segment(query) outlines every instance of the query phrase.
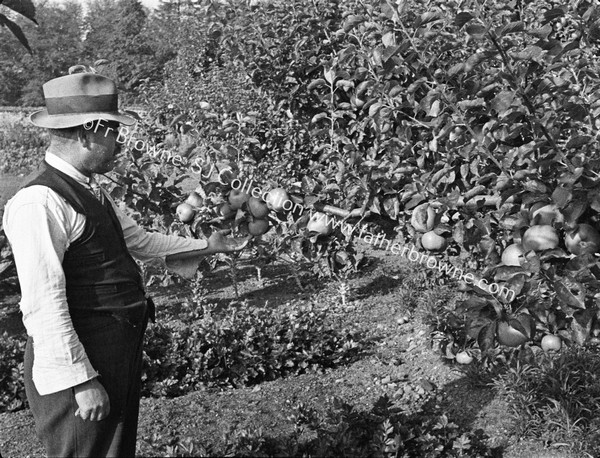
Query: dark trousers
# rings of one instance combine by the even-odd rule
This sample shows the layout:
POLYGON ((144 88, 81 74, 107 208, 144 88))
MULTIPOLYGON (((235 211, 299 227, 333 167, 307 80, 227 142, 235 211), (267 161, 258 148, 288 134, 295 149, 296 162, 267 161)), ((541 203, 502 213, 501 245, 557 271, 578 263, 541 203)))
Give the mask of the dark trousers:
POLYGON ((140 394, 143 338, 147 319, 135 325, 123 318, 110 315, 88 318, 73 318, 74 327, 94 368, 100 375, 99 380, 106 390, 110 400, 110 415, 102 421, 85 421, 74 415, 77 408, 73 388, 47 395, 40 395, 32 382, 33 350, 34 343, 30 337, 27 343, 25 357, 25 383, 26 393, 35 422, 37 434, 44 446, 49 457, 113 457, 126 458, 135 456, 140 394))

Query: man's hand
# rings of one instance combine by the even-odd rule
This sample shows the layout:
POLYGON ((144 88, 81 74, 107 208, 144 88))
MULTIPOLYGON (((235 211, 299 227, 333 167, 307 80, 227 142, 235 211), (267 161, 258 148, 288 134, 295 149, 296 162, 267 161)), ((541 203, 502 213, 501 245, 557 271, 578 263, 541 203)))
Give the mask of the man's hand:
POLYGON ((249 237, 235 238, 226 237, 222 232, 214 232, 207 240, 208 245, 206 249, 215 253, 226 253, 238 251, 244 249, 247 245, 250 239, 249 237))
POLYGON ((75 397, 78 407, 74 415, 81 417, 82 420, 98 421, 102 420, 108 416, 110 412, 110 403, 108 395, 101 383, 95 378, 74 387, 75 397))
POLYGON ((203 249, 184 252, 168 255, 165 259, 167 267, 185 278, 192 278, 196 272, 199 264, 204 257, 218 253, 228 253, 240 251, 248 245, 250 237, 234 238, 226 237, 223 232, 215 232, 207 239, 207 247, 203 249))

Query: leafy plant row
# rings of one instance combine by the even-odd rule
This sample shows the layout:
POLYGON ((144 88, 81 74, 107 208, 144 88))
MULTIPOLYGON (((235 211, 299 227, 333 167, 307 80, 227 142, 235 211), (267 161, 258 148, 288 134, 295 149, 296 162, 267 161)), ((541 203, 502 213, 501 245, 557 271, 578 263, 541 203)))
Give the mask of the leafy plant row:
POLYGON ((146 338, 144 362, 144 394, 155 396, 178 396, 203 387, 233 387, 248 386, 282 377, 314 371, 321 371, 351 362, 368 348, 368 343, 362 340, 356 331, 338 329, 328 323, 328 311, 311 306, 304 306, 285 311, 249 307, 245 304, 217 314, 213 306, 204 303, 199 307, 183 304, 177 318, 160 321, 149 328, 146 338))

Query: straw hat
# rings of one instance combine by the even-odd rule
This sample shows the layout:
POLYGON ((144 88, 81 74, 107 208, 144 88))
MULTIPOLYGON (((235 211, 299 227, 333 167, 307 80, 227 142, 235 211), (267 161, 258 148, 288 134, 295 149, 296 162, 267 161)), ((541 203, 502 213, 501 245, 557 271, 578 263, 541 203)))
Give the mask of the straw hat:
POLYGON ((43 87, 46 109, 35 112, 30 115, 30 122, 39 127, 57 129, 73 127, 97 120, 115 121, 128 126, 136 122, 136 118, 118 110, 118 93, 116 85, 110 78, 93 73, 76 73, 53 79, 45 83, 43 87))

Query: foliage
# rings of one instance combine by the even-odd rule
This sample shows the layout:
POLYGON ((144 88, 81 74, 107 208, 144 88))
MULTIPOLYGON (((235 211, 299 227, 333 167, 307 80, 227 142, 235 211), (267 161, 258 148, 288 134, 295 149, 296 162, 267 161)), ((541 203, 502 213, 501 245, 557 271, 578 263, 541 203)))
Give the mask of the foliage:
POLYGON ((183 303, 176 316, 167 320, 160 320, 148 329, 145 348, 144 367, 144 394, 158 396, 176 396, 197 389, 201 386, 235 387, 252 385, 281 377, 313 371, 318 371, 350 362, 366 348, 366 344, 357 333, 350 330, 336 328, 328 323, 328 312, 324 309, 313 306, 296 307, 289 310, 272 310, 268 308, 248 307, 245 303, 220 312, 197 296, 195 303, 183 303))
POLYGON ((535 437, 549 444, 563 444, 576 453, 586 453, 590 456, 597 456, 600 452, 600 437, 598 433, 598 419, 594 408, 600 401, 600 353, 595 348, 568 348, 556 355, 543 355, 528 364, 516 364, 496 379, 493 384, 510 406, 510 414, 514 420, 515 434, 521 437, 535 437))
POLYGON ((81 38, 82 7, 79 3, 70 1, 59 5, 48 5, 40 4, 37 8, 38 25, 34 27, 29 23, 25 30, 30 39, 33 52, 13 64, 18 68, 24 85, 19 88, 20 96, 18 103, 25 106, 40 106, 44 105, 42 85, 50 79, 65 75, 70 66, 79 63, 80 56, 82 51, 81 38))
MULTIPOLYGON (((10 13, 16 13, 36 23, 36 8, 31 0, 4 0, 2 3, 5 12, 10 13), (11 11, 6 11, 7 9, 11 11)), ((6 14, 0 12, 0 26, 5 27, 10 31, 27 50, 31 52, 31 49, 29 43, 20 26, 6 14)))
POLYGON ((90 63, 104 58, 108 63, 101 69, 104 75, 112 78, 119 83, 120 91, 120 97, 123 103, 128 104, 132 102, 137 98, 139 87, 143 82, 153 81, 162 78, 162 67, 166 61, 173 54, 164 51, 165 45, 160 41, 167 41, 164 36, 156 34, 155 30, 150 31, 148 16, 141 3, 136 0, 120 0, 116 1, 101 1, 91 2, 87 13, 83 22, 87 31, 83 44, 83 60, 90 63), (156 46, 160 49, 162 55, 157 56, 154 50, 156 46))
POLYGON ((169 444, 152 444, 158 449, 170 456, 196 456, 200 455, 239 456, 288 456, 293 457, 316 456, 415 457, 421 458, 470 456, 487 457, 497 456, 496 452, 485 445, 485 437, 481 430, 471 433, 464 432, 444 415, 425 417, 409 417, 396 409, 385 395, 375 402, 370 412, 364 412, 336 397, 330 399, 318 410, 301 403, 294 405, 289 420, 293 422, 294 429, 288 437, 272 437, 260 428, 238 429, 233 428, 224 434, 219 444, 203 444, 191 438, 173 438, 169 444))
MULTIPOLYGON (((436 202, 446 221, 435 229, 454 243, 444 256, 447 260, 469 260, 469 268, 484 269, 480 276, 515 290, 516 297, 498 298, 476 287, 471 290, 482 298, 465 303, 473 332, 486 349, 494 343, 496 324, 508 323, 518 309, 534 318, 538 329, 558 331, 565 341, 581 344, 587 340, 596 321, 598 289, 597 259, 591 256, 569 256, 561 242, 558 249, 529 253, 523 267, 509 267, 499 264, 502 247, 520 241, 526 229, 535 223, 529 210, 535 202, 555 204, 557 215, 552 223, 562 236, 583 222, 597 224, 597 206, 593 199, 600 183, 595 173, 597 155, 593 146, 596 117, 597 62, 596 9, 587 2, 552 8, 541 2, 520 3, 516 10, 501 3, 456 3, 434 2, 388 2, 354 9, 334 36, 342 50, 322 65, 322 76, 308 85, 321 99, 324 110, 313 118, 332 155, 319 163, 323 171, 335 160, 344 163, 341 192, 366 197, 364 208, 398 221, 401 236, 418 244, 420 236, 407 222, 414 208, 423 201, 436 202)), ((332 174, 324 172, 322 180, 332 181, 332 174)))
MULTIPOLYGON (((3 45, 0 51, 0 74, 4 83, 0 89, 0 105, 43 106, 42 84, 51 79, 65 75, 70 67, 77 64, 89 64, 101 59, 109 59, 102 71, 108 76, 115 77, 121 91, 121 101, 127 104, 135 103, 138 87, 143 81, 147 82, 161 80, 163 66, 173 55, 169 40, 164 38, 164 24, 154 18, 150 22, 140 2, 135 0, 121 0, 108 2, 92 2, 84 15, 80 2, 70 1, 54 4, 43 2, 37 5, 35 11, 37 26, 28 21, 15 20, 27 37, 31 50, 30 54, 25 55, 9 31, 0 26, 0 35, 3 45)), ((0 8, 14 4, 5 1, 0 8)), ((22 2, 23 9, 28 7, 29 2, 22 2)), ((0 12, 0 25, 3 17, 0 12)))
POLYGON ((43 159, 45 151, 48 145, 48 136, 38 128, 32 125, 20 114, 18 117, 2 121, 2 129, 0 133, 0 173, 15 174, 27 174, 33 171, 40 164, 43 159))
POLYGON ((19 292, 19 288, 17 279, 17 275, 14 257, 3 228, 0 228, 0 289, 3 293, 8 290, 19 292))
MULTIPOLYGON (((571 256, 562 239, 582 222, 597 224, 599 180, 594 171, 598 159, 593 144, 597 127, 597 10, 587 2, 555 7, 540 1, 507 5, 503 2, 411 2, 322 2, 272 2, 257 5, 206 2, 180 20, 178 57, 170 62, 164 86, 149 86, 150 137, 159 142, 170 136, 189 162, 173 172, 191 178, 189 163, 194 160, 234 163, 240 178, 250 178, 263 190, 283 185, 309 208, 334 208, 352 224, 391 221, 400 240, 420 246, 420 235, 408 221, 419 204, 431 201, 440 220, 435 230, 451 243, 441 258, 467 271, 477 270, 477 278, 514 291, 514 295, 499 297, 477 287, 470 287, 473 298, 463 304, 471 338, 478 340, 484 351, 496 343, 497 330, 510 325, 531 340, 539 331, 559 333, 565 342, 583 344, 598 324, 596 301, 600 293, 597 258, 590 255, 571 256), (538 223, 531 210, 538 203, 554 204, 553 226, 560 238, 557 249, 527 253, 526 262, 519 267, 502 265, 500 255, 507 245, 521 242, 526 229, 538 223), (529 316, 536 329, 527 332, 513 321, 517 317, 529 316)), ((283 225, 278 237, 287 237, 283 225)))
POLYGON ((24 371, 23 358, 25 347, 25 339, 19 336, 11 337, 5 332, 0 337, 0 412, 12 412, 23 409, 27 406, 24 384, 24 371))

